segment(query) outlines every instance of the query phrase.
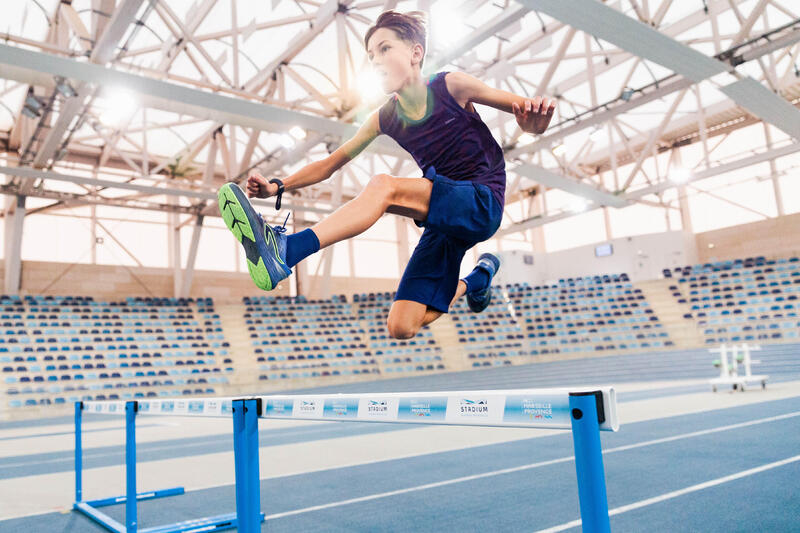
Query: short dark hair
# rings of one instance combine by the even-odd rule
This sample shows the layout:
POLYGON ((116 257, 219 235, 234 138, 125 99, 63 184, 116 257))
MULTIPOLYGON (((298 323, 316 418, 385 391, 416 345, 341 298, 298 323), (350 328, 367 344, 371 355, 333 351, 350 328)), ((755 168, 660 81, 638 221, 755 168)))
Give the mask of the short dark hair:
POLYGON ((407 42, 421 44, 423 48, 423 58, 420 62, 421 67, 424 60, 424 54, 427 50, 426 41, 426 17, 424 12, 418 11, 413 11, 405 13, 401 13, 391 10, 382 12, 373 26, 368 29, 364 39, 365 49, 368 45, 368 42, 373 33, 380 28, 386 28, 394 30, 399 38, 407 42))

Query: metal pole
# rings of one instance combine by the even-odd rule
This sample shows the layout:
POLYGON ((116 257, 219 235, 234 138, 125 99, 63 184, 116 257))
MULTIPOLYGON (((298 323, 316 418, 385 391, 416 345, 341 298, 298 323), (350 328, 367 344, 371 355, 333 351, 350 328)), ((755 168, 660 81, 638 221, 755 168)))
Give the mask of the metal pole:
POLYGON ((578 486, 583 533, 610 533, 610 527, 605 480, 599 431, 598 401, 602 409, 602 393, 598 392, 570 393, 569 400, 578 486))
POLYGON ((138 405, 136 401, 128 401, 125 406, 126 416, 126 512, 125 517, 127 533, 135 533, 137 530, 137 506, 136 477, 136 453, 135 430, 135 419, 138 405))
POLYGON ((244 483, 245 475, 245 470, 244 461, 245 457, 244 442, 244 400, 235 400, 232 402, 233 422, 233 434, 235 473, 235 493, 237 520, 237 526, 241 531, 245 531, 246 519, 246 488, 244 483))
POLYGON ((75 445, 75 502, 82 502, 82 436, 81 432, 82 420, 82 409, 83 405, 81 401, 77 401, 74 406, 75 445))
POLYGON ((260 400, 252 399, 245 401, 245 431, 247 446, 246 465, 247 469, 248 491, 249 500, 248 513, 254 531, 261 532, 260 489, 259 456, 258 423, 260 400))
POLYGON ((235 464, 237 523, 238 531, 245 533, 261 532, 259 459, 258 452, 258 401, 254 399, 233 401, 234 453, 235 464))

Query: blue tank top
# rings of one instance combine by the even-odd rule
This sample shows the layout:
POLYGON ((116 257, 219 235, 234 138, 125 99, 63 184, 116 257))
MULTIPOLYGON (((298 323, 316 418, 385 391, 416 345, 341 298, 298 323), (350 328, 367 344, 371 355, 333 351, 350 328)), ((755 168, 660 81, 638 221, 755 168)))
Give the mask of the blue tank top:
POLYGON ((445 82, 446 72, 439 72, 429 77, 426 83, 428 88, 425 116, 418 120, 413 120, 404 114, 398 102, 397 95, 393 95, 379 110, 379 122, 381 132, 391 137, 412 156, 424 173, 433 165, 437 173, 454 180, 466 180, 487 185, 502 208, 504 204, 506 177, 503 151, 477 112, 468 110, 460 106, 447 89, 445 82))

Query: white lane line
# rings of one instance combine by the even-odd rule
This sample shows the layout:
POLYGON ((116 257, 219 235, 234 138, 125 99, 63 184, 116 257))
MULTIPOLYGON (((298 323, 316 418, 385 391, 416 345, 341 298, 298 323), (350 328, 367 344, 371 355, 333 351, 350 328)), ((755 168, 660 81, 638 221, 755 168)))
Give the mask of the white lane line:
POLYGON ((574 456, 570 456, 532 464, 515 467, 473 475, 412 487, 330 503, 266 516, 265 519, 270 520, 335 507, 336 507, 393 496, 406 493, 449 485, 462 482, 508 473, 565 462, 572 460, 574 456))
MULTIPOLYGON (((619 507, 613 509, 609 511, 609 516, 613 516, 668 500, 687 494, 722 484, 792 463, 800 461, 800 454, 792 457, 722 477, 650 498, 619 507)), ((582 521, 579 519, 549 528, 537 531, 537 533, 555 533, 581 526, 582 521)))
MULTIPOLYGON (((467 476, 380 493, 309 507, 274 514, 266 516, 266 520, 276 519, 331 508, 404 494, 493 476, 522 471, 574 460, 574 455, 555 459, 467 476)), ((756 425, 800 416, 800 410, 786 414, 693 432, 610 448, 603 451, 603 455, 612 453, 684 439, 756 425)))

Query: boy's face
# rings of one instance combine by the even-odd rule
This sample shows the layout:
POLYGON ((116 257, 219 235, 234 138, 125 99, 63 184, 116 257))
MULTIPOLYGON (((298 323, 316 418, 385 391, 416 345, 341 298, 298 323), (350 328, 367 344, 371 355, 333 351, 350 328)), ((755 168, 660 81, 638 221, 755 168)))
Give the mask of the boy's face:
POLYGON ((399 90, 414 71, 414 65, 419 65, 422 58, 422 46, 418 44, 411 44, 399 39, 395 31, 389 28, 378 28, 370 37, 367 50, 370 63, 372 67, 381 79, 381 85, 385 94, 390 94, 399 90))

